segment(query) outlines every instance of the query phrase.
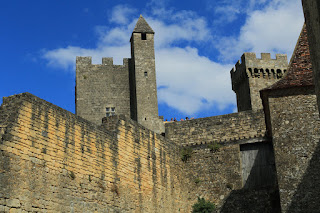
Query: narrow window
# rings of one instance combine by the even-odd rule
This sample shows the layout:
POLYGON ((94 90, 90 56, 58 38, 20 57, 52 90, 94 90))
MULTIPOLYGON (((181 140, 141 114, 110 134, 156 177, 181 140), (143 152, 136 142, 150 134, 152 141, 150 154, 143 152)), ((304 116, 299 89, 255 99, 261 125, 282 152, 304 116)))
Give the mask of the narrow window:
POLYGON ((258 69, 256 67, 254 70, 254 76, 256 77, 260 77, 260 74, 258 69))
POLYGON ((148 75, 148 73, 146 72, 144 72, 144 76, 147 77, 148 75))
POLYGON ((281 70, 279 69, 277 69, 277 76, 278 80, 280 77, 281 79, 283 75, 281 70))
POLYGON ((112 116, 116 114, 115 107, 107 107, 106 110, 106 117, 112 116))
POLYGON ((146 35, 146 33, 141 33, 141 40, 147 40, 146 35))
POLYGON ((145 120, 147 120, 146 117, 145 120))

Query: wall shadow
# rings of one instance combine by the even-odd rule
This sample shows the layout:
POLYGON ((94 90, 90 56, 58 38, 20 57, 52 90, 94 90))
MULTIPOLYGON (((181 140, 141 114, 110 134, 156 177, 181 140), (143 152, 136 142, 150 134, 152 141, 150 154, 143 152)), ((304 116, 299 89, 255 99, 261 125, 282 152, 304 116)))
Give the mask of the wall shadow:
POLYGON ((256 212, 263 213, 281 213, 280 203, 280 199, 276 175, 276 171, 274 163, 274 154, 272 144, 273 143, 270 142, 266 143, 257 143, 240 145, 242 161, 242 173, 244 185, 242 189, 236 190, 232 190, 224 202, 220 209, 220 213, 252 213, 256 212))

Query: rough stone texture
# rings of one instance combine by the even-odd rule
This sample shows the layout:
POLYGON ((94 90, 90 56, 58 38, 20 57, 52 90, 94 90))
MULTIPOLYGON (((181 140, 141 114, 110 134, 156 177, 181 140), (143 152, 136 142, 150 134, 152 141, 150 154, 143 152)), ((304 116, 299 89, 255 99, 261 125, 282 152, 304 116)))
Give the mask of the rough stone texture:
POLYGON ((184 121, 165 123, 166 131, 166 138, 178 144, 185 145, 205 144, 214 142, 231 144, 233 140, 234 141, 243 140, 242 143, 255 142, 262 139, 265 135, 265 124, 264 115, 262 110, 255 111, 247 111, 238 113, 234 113, 225 115, 202 118, 184 121))
POLYGON ((236 92, 238 112, 239 111, 263 109, 262 104, 260 97, 259 91, 262 89, 272 85, 273 84, 283 77, 286 72, 288 64, 287 56, 283 54, 276 54, 276 59, 271 59, 270 53, 261 53, 261 59, 257 58, 255 53, 244 53, 241 58, 241 64, 239 60, 231 71, 230 71, 232 83, 232 90, 236 92))
POLYGON ((123 65, 113 65, 113 58, 103 58, 101 65, 91 63, 91 57, 77 57, 76 68, 76 114, 90 121, 99 125, 102 123, 102 118, 106 116, 106 107, 115 107, 116 114, 123 114, 130 117, 130 99, 129 76, 129 67, 130 59, 124 59, 123 65))
POLYGON ((320 57, 320 24, 319 19, 320 21, 320 5, 319 1, 315 0, 302 0, 302 4, 303 6, 306 23, 308 34, 308 39, 310 44, 310 49, 311 55, 314 80, 316 91, 318 107, 320 112, 320 57))
POLYGON ((26 93, 5 98, 0 110, 6 114, 5 119, 6 129, 0 142, 0 209, 15 211, 42 212, 179 212, 190 212, 191 205, 197 198, 190 182, 183 174, 184 165, 179 158, 179 147, 133 121, 124 117, 111 117, 100 127, 86 120, 38 98, 30 94, 26 93), (113 126, 113 131, 106 130, 106 126, 113 126))
MULTIPOLYGON (((242 189, 246 184, 246 182, 242 182, 241 168, 243 167, 240 157, 239 144, 234 145, 226 145, 221 147, 216 151, 211 151, 210 148, 205 145, 192 146, 192 153, 191 158, 186 161, 185 172, 186 176, 194 183, 197 195, 205 198, 217 204, 219 212, 268 212, 273 213, 278 212, 279 206, 279 199, 274 195, 278 195, 278 193, 274 178, 272 184, 267 187, 257 186, 253 189, 246 190, 242 189)), ((250 175, 256 177, 255 173, 250 175)))
POLYGON ((164 133, 164 125, 162 119, 159 119, 158 112, 158 106, 155 65, 154 42, 154 32, 142 16, 140 17, 130 39, 131 45, 131 59, 123 59, 123 65, 113 65, 113 58, 103 58, 101 65, 91 64, 91 57, 77 57, 76 66, 76 114, 90 121, 100 125, 103 117, 107 114, 106 108, 115 107, 115 113, 118 115, 124 115, 131 118, 146 127, 158 133, 164 133))
POLYGON ((185 173, 189 180, 193 180, 197 187, 197 191, 198 195, 205 197, 216 203, 222 212, 236 212, 233 210, 242 209, 238 212, 245 212, 241 206, 246 206, 239 203, 249 203, 253 202, 257 205, 252 208, 252 212, 258 212, 263 209, 267 212, 278 212, 279 203, 275 202, 271 205, 270 199, 272 200, 273 194, 277 191, 276 186, 275 171, 273 155, 273 150, 269 139, 265 137, 265 122, 262 110, 256 111, 248 111, 220 116, 168 123, 166 125, 166 138, 175 143, 192 149, 191 157, 185 162, 186 166, 185 173), (263 144, 262 150, 257 150, 252 157, 245 161, 241 157, 246 150, 240 151, 240 147, 244 145, 253 150, 252 145, 258 146, 263 144), (217 151, 210 148, 213 144, 218 144, 217 151), (263 194, 259 200, 253 196, 260 193, 263 194), (250 190, 240 190, 244 187, 250 190), (262 151, 267 147, 266 153, 262 151), (268 191, 263 187, 269 187, 268 191), (269 166, 268 162, 273 162, 269 166), (242 169, 247 167, 247 170, 242 169))
POLYGON ((320 208, 319 199, 320 201, 320 195, 319 191, 320 179, 319 175, 320 167, 319 155, 320 155, 319 141, 320 131, 319 113, 316 103, 316 96, 312 87, 294 88, 285 90, 275 91, 268 95, 269 114, 265 116, 270 117, 270 127, 273 140, 278 181, 279 186, 282 212, 317 212, 320 208))

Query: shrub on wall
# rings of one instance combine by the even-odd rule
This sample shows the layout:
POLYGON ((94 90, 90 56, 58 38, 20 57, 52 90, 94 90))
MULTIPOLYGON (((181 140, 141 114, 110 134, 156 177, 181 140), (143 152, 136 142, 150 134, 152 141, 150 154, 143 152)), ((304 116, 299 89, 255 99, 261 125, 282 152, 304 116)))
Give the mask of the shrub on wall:
POLYGON ((215 212, 216 207, 215 204, 209 201, 207 201, 203 198, 199 198, 198 196, 198 202, 193 205, 192 208, 192 213, 211 213, 215 212))
POLYGON ((211 144, 208 144, 207 146, 210 150, 212 152, 217 152, 221 147, 221 145, 216 142, 215 142, 211 144))
POLYGON ((184 162, 186 162, 190 157, 191 159, 192 149, 188 147, 189 148, 185 148, 181 149, 180 153, 181 157, 181 160, 184 162))

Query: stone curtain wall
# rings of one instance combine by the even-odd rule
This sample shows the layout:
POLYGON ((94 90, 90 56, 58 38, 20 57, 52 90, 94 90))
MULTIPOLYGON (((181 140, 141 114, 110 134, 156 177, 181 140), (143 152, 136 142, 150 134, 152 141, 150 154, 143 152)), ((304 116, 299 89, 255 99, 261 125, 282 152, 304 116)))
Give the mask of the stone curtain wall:
POLYGON ((193 147, 192 151, 191 158, 186 161, 185 172, 190 180, 192 181, 200 195, 214 202, 220 206, 222 205, 225 199, 230 193, 233 190, 242 188, 241 169, 241 164, 239 156, 239 145, 234 145, 222 147, 218 150, 213 152, 205 145, 199 145, 193 147))
POLYGON ((282 93, 273 93, 268 98, 272 128, 272 133, 275 155, 277 174, 280 193, 282 212, 318 212, 320 208, 319 199, 320 201, 320 178, 319 174, 320 168, 320 162, 319 158, 320 154, 319 140, 320 126, 316 96, 313 89, 301 89, 282 90, 282 93))
POLYGON ((241 140, 245 139, 249 139, 260 138, 265 136, 265 124, 264 115, 262 109, 257 111, 247 111, 236 113, 224 115, 197 119, 177 122, 166 123, 166 137, 174 142, 178 144, 184 145, 188 145, 205 144, 214 142, 221 143, 241 140))
MULTIPOLYGON (((261 144, 257 142, 270 142, 265 136, 265 124, 263 111, 258 111, 248 111, 225 115, 171 123, 166 123, 166 137, 178 144, 182 144, 186 149, 191 148, 191 156, 185 163, 185 172, 188 178, 193 183, 198 194, 216 203, 221 212, 261 212, 279 212, 279 199, 275 196, 278 193, 275 184, 267 187, 259 186, 248 189, 243 189, 246 183, 242 179, 242 166, 240 148, 240 144, 254 143, 261 144), (219 146, 215 151, 209 146, 214 144, 215 141, 219 146)), ((248 180, 258 175, 256 174, 249 174, 248 180)), ((252 159, 255 166, 257 160, 262 159, 252 159)))
POLYGON ((190 212, 191 206, 196 199, 192 186, 183 174, 182 169, 184 165, 175 153, 179 153, 178 146, 169 143, 160 136, 153 133, 132 121, 120 119, 106 121, 115 131, 108 131, 89 122, 73 114, 29 94, 22 94, 4 99, 1 109, 1 116, 9 112, 2 123, 6 125, 5 131, 1 138, 0 147, 0 211, 20 212, 179 212, 190 212))

